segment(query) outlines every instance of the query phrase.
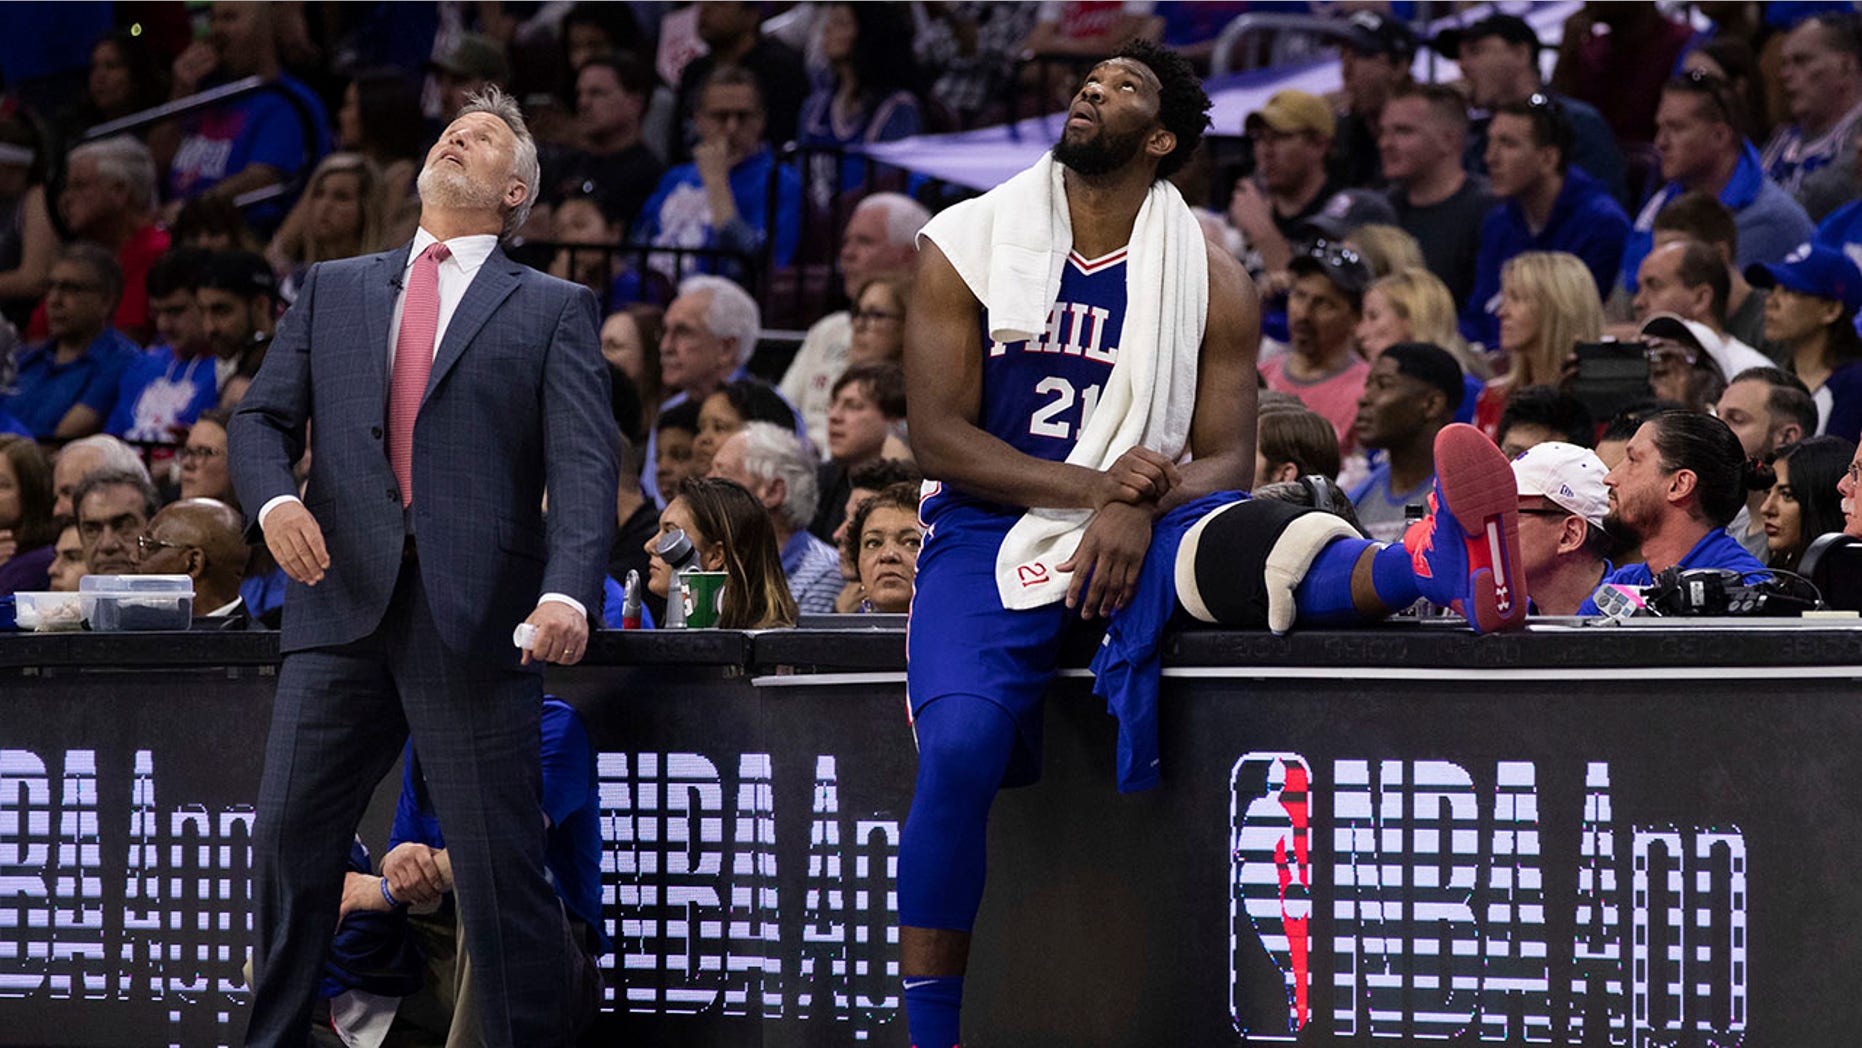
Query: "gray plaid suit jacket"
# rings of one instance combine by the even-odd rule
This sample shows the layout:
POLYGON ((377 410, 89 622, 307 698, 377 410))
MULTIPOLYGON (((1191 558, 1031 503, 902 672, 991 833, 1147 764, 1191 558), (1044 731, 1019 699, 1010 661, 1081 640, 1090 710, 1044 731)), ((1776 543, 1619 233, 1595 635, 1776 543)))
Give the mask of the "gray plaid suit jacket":
MULTIPOLYGON (((474 277, 443 336, 414 428, 412 522, 419 541, 427 597, 444 643, 453 650, 516 665, 511 633, 546 591, 567 594, 595 612, 601 600, 606 558, 615 526, 618 433, 611 413, 608 375, 598 344, 596 302, 588 290, 513 262, 496 249, 474 277), (548 488, 548 523, 541 507, 548 488)), ((297 492, 291 470, 309 438, 312 460, 304 501, 322 529, 332 564, 317 587, 288 584, 280 647, 287 652, 344 644, 370 635, 380 624, 401 569, 406 527, 398 486, 386 456, 390 324, 410 245, 384 253, 313 265, 229 427, 229 468, 254 541, 261 541, 255 515, 273 497, 297 492)))

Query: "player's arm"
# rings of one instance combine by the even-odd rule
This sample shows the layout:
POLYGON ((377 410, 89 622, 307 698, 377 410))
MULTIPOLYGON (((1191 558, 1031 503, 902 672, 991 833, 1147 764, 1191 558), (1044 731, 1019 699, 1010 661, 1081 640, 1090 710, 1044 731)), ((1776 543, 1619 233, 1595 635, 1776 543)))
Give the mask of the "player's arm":
POLYGON ((922 244, 913 284, 913 317, 906 333, 904 359, 908 390, 908 416, 913 452, 926 475, 985 499, 1021 507, 1098 509, 1112 501, 1135 502, 1153 500, 1167 492, 1176 471, 1162 456, 1135 456, 1126 469, 1103 471, 1028 456, 979 427, 984 359, 979 302, 941 251, 929 240, 922 244))
POLYGON ((1192 461, 1179 467, 1179 480, 1160 501, 1160 512, 1217 491, 1249 489, 1253 484, 1258 390, 1256 367, 1260 333, 1260 306, 1255 288, 1235 259, 1212 248, 1208 249, 1209 299, 1204 339, 1199 354, 1197 393, 1189 438, 1192 461))

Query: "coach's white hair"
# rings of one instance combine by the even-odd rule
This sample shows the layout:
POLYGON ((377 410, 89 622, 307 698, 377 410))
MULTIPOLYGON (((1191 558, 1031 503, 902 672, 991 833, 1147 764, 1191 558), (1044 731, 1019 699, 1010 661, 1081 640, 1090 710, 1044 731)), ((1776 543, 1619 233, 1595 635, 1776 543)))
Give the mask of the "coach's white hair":
POLYGON ((891 246, 904 248, 913 246, 918 233, 931 217, 926 207, 910 197, 896 192, 881 192, 864 197, 855 207, 853 214, 872 208, 884 211, 887 241, 891 246))
POLYGON ((703 293, 708 295, 706 311, 706 326, 713 336, 722 339, 735 339, 737 362, 740 367, 748 363, 758 344, 761 326, 760 308, 747 291, 731 280, 719 276, 702 274, 688 277, 678 287, 679 296, 703 293))
POLYGON ((813 520, 819 501, 817 477, 818 461, 811 456, 794 433, 770 422, 754 421, 746 424, 740 432, 744 443, 744 468, 749 475, 765 482, 781 479, 785 486, 785 498, 780 510, 793 531, 805 530, 813 520))
POLYGON ((506 241, 524 225, 539 194, 540 168, 536 143, 528 129, 518 101, 495 85, 488 85, 481 91, 469 95, 455 118, 471 113, 482 112, 496 116, 508 125, 514 136, 512 175, 525 186, 526 193, 523 201, 506 213, 500 238, 506 241))

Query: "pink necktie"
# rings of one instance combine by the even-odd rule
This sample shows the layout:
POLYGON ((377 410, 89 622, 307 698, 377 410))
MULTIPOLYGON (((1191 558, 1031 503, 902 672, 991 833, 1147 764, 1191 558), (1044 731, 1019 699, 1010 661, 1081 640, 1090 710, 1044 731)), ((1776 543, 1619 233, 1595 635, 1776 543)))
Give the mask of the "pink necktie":
POLYGON ((388 447, 391 466, 398 483, 404 508, 411 504, 413 496, 411 468, 412 444, 415 423, 432 367, 439 314, 438 264, 451 255, 445 244, 436 242, 423 251, 414 264, 404 296, 402 316, 392 369, 388 424, 388 447))

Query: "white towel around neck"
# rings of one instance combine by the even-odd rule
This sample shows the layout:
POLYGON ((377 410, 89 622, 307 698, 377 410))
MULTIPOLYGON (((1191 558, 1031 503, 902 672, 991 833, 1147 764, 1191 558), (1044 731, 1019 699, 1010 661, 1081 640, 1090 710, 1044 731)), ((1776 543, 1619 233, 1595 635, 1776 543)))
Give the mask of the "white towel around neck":
MULTIPOLYGON (((1066 462, 1104 470, 1129 449, 1140 444, 1175 461, 1184 457, 1194 408, 1198 357, 1207 319, 1208 261, 1200 226, 1174 186, 1161 179, 1150 188, 1133 227, 1126 267, 1127 299, 1118 357, 1097 404, 1066 462)), ((1062 166, 1046 154, 1035 165, 981 197, 955 205, 932 219, 919 235, 934 241, 984 308, 991 338, 1005 343, 1037 338, 1046 328, 1073 239, 1062 166)), ((1006 536, 997 556, 997 585, 1004 607, 1028 610, 1063 599, 1071 577, 1057 568, 1074 554, 1091 514, 1089 510, 1032 508, 1025 512, 1006 536)))

